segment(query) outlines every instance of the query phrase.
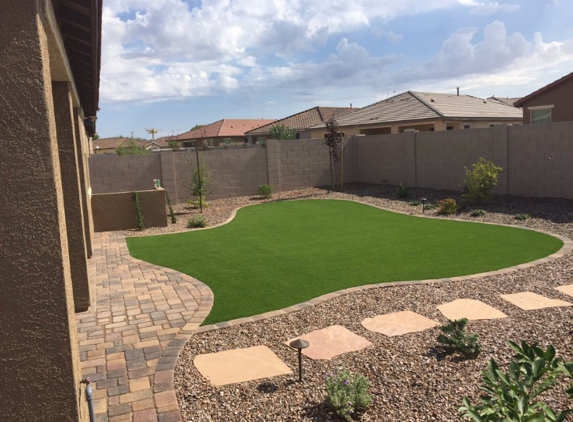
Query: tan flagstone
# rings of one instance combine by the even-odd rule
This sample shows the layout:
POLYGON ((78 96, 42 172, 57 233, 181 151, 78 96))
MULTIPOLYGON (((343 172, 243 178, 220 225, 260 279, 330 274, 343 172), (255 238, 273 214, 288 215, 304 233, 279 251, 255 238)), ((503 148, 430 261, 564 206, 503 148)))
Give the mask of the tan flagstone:
POLYGON ((571 306, 572 304, 568 302, 560 300, 556 300, 545 297, 532 292, 521 292, 515 294, 501 295, 501 298, 524 310, 532 310, 552 307, 571 306))
POLYGON ((215 353, 205 354, 196 356, 194 360, 195 366, 202 375, 209 380, 212 385, 218 386, 254 380, 293 373, 267 346, 256 346, 243 349, 237 349, 215 353))
POLYGON ((387 336, 397 336, 415 332, 419 332, 440 325, 436 322, 412 311, 403 311, 389 314, 375 316, 374 318, 366 318, 361 323, 365 328, 371 331, 381 333, 387 336))
POLYGON ((450 320, 457 320, 463 318, 470 320, 496 319, 503 318, 507 318, 507 315, 481 301, 472 299, 456 299, 458 300, 437 306, 437 309, 441 311, 444 316, 450 320))
POLYGON ((341 326, 335 325, 319 330, 314 331, 288 341, 287 346, 292 341, 298 338, 308 341, 310 343, 309 347, 303 350, 303 354, 314 360, 324 359, 329 360, 339 355, 346 353, 360 350, 371 345, 371 342, 341 326))
POLYGON ((569 284, 571 285, 566 285, 558 287, 555 289, 570 296, 573 296, 573 284, 569 284))

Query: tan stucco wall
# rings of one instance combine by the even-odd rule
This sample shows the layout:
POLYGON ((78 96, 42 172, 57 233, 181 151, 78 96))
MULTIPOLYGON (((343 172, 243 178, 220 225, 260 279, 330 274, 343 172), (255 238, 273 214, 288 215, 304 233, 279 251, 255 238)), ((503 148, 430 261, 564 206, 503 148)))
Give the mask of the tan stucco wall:
POLYGON ((2 336, 0 343, 0 392, 1 398, 0 421, 71 421, 86 420, 87 414, 80 390, 81 373, 74 315, 74 306, 64 207, 64 202, 53 105, 48 42, 42 1, 4 0, 0 17, 0 128, 0 167, 3 173, 0 188, 0 207, 5 218, 0 219, 0 270, 0 324, 2 336))
MULTIPOLYGON (((97 194, 92 195, 92 206, 94 222, 94 228, 96 232, 123 230, 138 228, 136 213, 136 209, 133 197, 133 192, 123 192, 119 193, 97 194)), ((167 227, 167 221, 165 191, 161 189, 145 191, 138 191, 140 207, 142 212, 143 221, 146 228, 155 227, 167 227)))

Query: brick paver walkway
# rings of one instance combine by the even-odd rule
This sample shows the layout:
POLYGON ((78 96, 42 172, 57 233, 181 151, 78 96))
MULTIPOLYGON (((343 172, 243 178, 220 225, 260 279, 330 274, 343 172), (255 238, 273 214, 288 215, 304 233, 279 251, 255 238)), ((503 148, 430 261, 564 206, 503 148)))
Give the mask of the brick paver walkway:
POLYGON ((95 233, 93 244, 94 255, 89 261, 92 306, 88 312, 77 314, 76 318, 83 376, 92 378, 97 422, 131 421, 136 422, 152 421, 169 422, 181 420, 173 387, 173 370, 178 351, 184 343, 209 313, 213 300, 212 292, 207 286, 197 280, 176 271, 156 266, 131 258, 122 233, 95 233))

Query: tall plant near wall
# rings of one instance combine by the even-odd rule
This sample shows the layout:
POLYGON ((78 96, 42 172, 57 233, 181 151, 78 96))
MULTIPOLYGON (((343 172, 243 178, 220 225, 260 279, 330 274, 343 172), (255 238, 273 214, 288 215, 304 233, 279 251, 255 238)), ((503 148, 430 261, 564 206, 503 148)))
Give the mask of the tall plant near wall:
POLYGON ((327 134, 325 136, 325 143, 329 148, 331 183, 332 189, 334 192, 335 188, 334 167, 337 166, 340 171, 340 190, 343 190, 343 169, 342 171, 343 157, 342 134, 339 130, 339 126, 335 118, 330 118, 326 123, 327 134))

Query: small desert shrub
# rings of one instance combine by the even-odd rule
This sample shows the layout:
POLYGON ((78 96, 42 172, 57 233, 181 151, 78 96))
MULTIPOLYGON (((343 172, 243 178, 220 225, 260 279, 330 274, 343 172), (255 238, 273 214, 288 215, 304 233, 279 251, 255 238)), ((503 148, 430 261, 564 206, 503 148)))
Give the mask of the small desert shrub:
POLYGON ((472 217, 476 217, 485 216, 486 212, 482 209, 474 209, 476 210, 472 210, 470 214, 472 217))
POLYGON ((434 204, 426 204, 424 207, 425 210, 432 210, 436 209, 436 205, 434 204))
POLYGON ((491 200, 491 190, 497 186, 499 174, 504 170, 500 167, 496 166, 493 162, 481 157, 473 166, 472 171, 465 167, 466 173, 466 178, 464 181, 464 193, 462 196, 464 200, 471 204, 482 204, 491 200))
POLYGON ((273 195, 274 190, 272 186, 268 184, 263 184, 258 187, 257 194, 263 198, 266 199, 270 199, 273 195))
POLYGON ((335 374, 327 374, 325 383, 325 387, 327 395, 326 400, 326 404, 333 409, 336 414, 347 420, 351 420, 353 416, 357 412, 362 412, 368 408, 372 401, 372 396, 368 393, 369 383, 367 379, 360 374, 353 373, 346 369, 342 369, 335 374))
POLYGON ((396 196, 399 198, 407 198, 409 195, 409 188, 405 186, 404 186, 400 183, 396 190, 396 196))
POLYGON ((438 201, 438 214, 441 215, 451 215, 457 213, 457 212, 459 208, 457 203, 455 199, 449 198, 447 199, 438 201))
POLYGON ((205 217, 201 214, 199 214, 189 219, 187 224, 187 228, 202 228, 206 226, 206 221, 205 217))
MULTIPOLYGON (((482 372, 483 385, 479 388, 486 393, 482 396, 480 404, 474 405, 467 398, 463 398, 463 406, 459 408, 462 419, 467 420, 488 422, 501 421, 513 422, 528 421, 558 422, 566 420, 568 415, 572 413, 571 409, 558 412, 539 400, 541 393, 552 390, 562 376, 572 377, 573 362, 564 362, 556 356, 556 351, 550 344, 545 351, 534 344, 530 346, 523 341, 520 346, 510 340, 509 345, 516 353, 513 358, 506 373, 500 370, 495 360, 491 359, 486 371, 482 372)), ((571 397, 573 393, 571 387, 566 393, 571 397)))
POLYGON ((408 205, 413 206, 419 206, 421 204, 420 201, 412 201, 408 203, 410 204, 408 205))
POLYGON ((451 321, 447 324, 440 327, 441 333, 436 340, 450 353, 459 353, 467 359, 478 357, 477 356, 482 348, 477 335, 466 335, 465 328, 468 322, 467 318, 462 318, 462 319, 451 321))
POLYGON ((525 213, 519 213, 514 216, 514 217, 517 221, 518 220, 522 221, 530 219, 532 217, 529 214, 525 213))

